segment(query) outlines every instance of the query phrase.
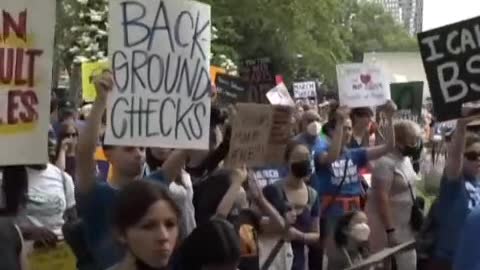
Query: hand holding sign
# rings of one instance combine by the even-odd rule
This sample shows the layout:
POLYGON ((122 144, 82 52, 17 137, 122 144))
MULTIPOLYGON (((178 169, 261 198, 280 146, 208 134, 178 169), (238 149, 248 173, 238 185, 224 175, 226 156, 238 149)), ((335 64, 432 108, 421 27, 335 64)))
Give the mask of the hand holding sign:
POLYGON ((392 100, 388 100, 386 104, 383 106, 383 110, 387 119, 392 119, 394 115, 397 110, 397 106, 396 105, 392 100))
POLYGON ((247 180, 248 172, 245 164, 242 165, 232 171, 232 183, 235 183, 241 186, 247 180))
POLYGON ((97 76, 93 79, 97 94, 97 100, 106 101, 108 97, 109 93, 111 93, 113 88, 113 81, 111 73, 107 71, 102 73, 102 74, 97 76))
POLYGON ((337 121, 343 122, 344 121, 350 117, 350 109, 346 106, 341 106, 337 108, 335 116, 336 116, 337 121))
POLYGON ((290 136, 291 123, 291 119, 293 112, 292 107, 284 106, 273 106, 273 117, 272 128, 270 132, 270 143, 275 144, 286 144, 290 136))

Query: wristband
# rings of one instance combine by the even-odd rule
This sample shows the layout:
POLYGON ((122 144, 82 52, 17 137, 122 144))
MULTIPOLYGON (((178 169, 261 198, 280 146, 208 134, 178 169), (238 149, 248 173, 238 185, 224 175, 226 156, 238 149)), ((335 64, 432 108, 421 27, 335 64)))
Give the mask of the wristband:
POLYGON ((395 229, 393 228, 389 228, 391 229, 386 229, 386 233, 389 234, 393 233, 394 231, 395 233, 395 229))

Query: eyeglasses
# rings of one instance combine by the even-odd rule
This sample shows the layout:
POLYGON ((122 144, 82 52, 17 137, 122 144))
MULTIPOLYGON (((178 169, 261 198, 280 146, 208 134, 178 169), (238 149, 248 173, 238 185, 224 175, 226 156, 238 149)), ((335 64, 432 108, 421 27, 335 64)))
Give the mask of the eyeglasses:
POLYGON ((465 152, 464 155, 465 158, 470 161, 476 161, 480 160, 480 153, 478 152, 465 152))

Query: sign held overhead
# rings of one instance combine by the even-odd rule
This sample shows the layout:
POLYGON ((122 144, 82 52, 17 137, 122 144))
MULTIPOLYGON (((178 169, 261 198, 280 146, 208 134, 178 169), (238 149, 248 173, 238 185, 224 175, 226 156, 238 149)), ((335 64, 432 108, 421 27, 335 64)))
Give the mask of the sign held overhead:
POLYGON ((463 103, 480 100, 480 17, 478 17, 417 34, 418 40, 431 94, 435 115, 439 121, 445 121, 461 117, 461 110, 463 103))
POLYGON ((109 50, 115 88, 108 102, 106 142, 112 145, 145 146, 198 149, 207 149, 209 144, 210 97, 211 89, 209 57, 210 53, 211 27, 210 6, 194 1, 161 0, 157 1, 143 0, 134 0, 130 1, 110 1, 110 17, 109 50))

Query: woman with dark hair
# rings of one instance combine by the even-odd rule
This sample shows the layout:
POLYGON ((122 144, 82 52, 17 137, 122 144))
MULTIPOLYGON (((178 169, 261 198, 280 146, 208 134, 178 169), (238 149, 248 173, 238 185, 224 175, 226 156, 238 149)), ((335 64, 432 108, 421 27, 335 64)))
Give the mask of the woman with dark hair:
POLYGON ((57 139, 58 142, 56 152, 56 160, 55 165, 60 169, 66 172, 74 178, 75 178, 75 159, 76 147, 78 139, 78 130, 73 122, 63 122, 60 127, 57 139))
POLYGON ((368 241, 370 233, 370 229, 367 223, 367 216, 362 211, 353 211, 348 213, 347 213, 339 219, 335 229, 334 237, 335 245, 335 250, 330 254, 328 254, 328 269, 333 270, 344 269, 350 267, 366 258, 369 254, 368 241))
MULTIPOLYGON (((181 239, 185 238, 196 227, 195 214, 195 209, 193 203, 193 193, 194 195, 193 187, 190 175, 186 171, 182 169, 179 175, 173 179, 170 183, 166 183, 172 196, 182 211, 182 218, 180 223, 181 233, 181 239)), ((156 171, 160 169, 173 150, 161 148, 147 148, 146 151, 147 175, 151 178, 155 178, 157 175, 156 171), (149 172, 154 172, 153 175, 149 172)))
POLYGON ((162 270, 171 269, 171 258, 177 246, 179 235, 179 224, 181 217, 181 212, 167 190, 160 185, 149 181, 133 181, 125 186, 119 191, 113 214, 113 225, 116 238, 125 248, 126 252, 122 261, 117 265, 111 268, 113 270, 162 270))
POLYGON ((180 250, 180 260, 181 270, 236 270, 240 261, 241 250, 239 237, 233 225, 224 219, 216 217, 205 223, 197 227, 185 240, 180 250))
POLYGON ((280 213, 284 214, 289 211, 285 208, 289 205, 293 207, 297 219, 290 230, 291 242, 294 257, 293 260, 292 270, 300 270, 304 269, 306 264, 305 249, 307 245, 316 244, 319 240, 319 214, 320 212, 318 196, 316 191, 306 184, 312 174, 311 157, 309 148, 302 144, 292 144, 287 147, 285 158, 289 166, 289 172, 287 177, 272 184, 265 187, 263 191, 265 196, 272 205, 275 206, 280 213))

